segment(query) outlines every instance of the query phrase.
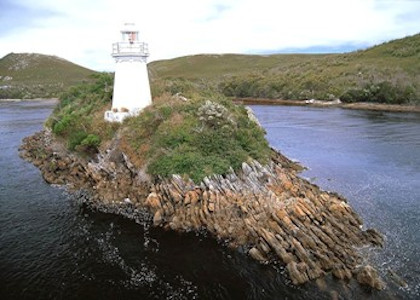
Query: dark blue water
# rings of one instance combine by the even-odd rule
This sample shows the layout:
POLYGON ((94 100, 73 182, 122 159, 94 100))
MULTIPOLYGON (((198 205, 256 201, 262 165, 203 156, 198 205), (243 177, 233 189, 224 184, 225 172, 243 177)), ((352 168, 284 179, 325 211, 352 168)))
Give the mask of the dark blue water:
POLYGON ((280 150, 290 158, 296 159, 309 169, 301 174, 326 190, 337 191, 348 199, 350 204, 362 217, 367 227, 373 227, 385 234, 386 245, 383 251, 369 251, 369 258, 377 264, 382 274, 386 278, 388 269, 394 270, 408 282, 409 286, 402 295, 420 298, 420 114, 361 111, 325 108, 251 106, 267 133, 267 137, 272 146, 280 150))
MULTIPOLYGON (((0 299, 275 299, 279 297, 287 299, 304 299, 318 289, 313 284, 297 288, 292 286, 281 269, 270 266, 262 266, 241 253, 227 249, 211 238, 189 234, 179 234, 158 229, 149 229, 147 224, 138 224, 117 216, 89 211, 77 205, 72 197, 62 188, 45 184, 38 169, 18 157, 18 148, 23 138, 41 129, 44 121, 54 106, 47 102, 24 102, 8 103, 0 102, 0 299)), ((318 292, 318 298, 327 297, 330 291, 318 292)))
POLYGON ((384 252, 370 251, 366 253, 385 270, 389 266, 401 273, 410 284, 409 289, 399 289, 391 284, 385 293, 369 292, 352 283, 346 283, 327 278, 326 287, 320 290, 314 282, 300 287, 291 285, 280 266, 262 266, 238 251, 232 251, 211 238, 192 234, 179 234, 151 228, 116 216, 89 211, 77 205, 72 197, 62 188, 46 184, 35 167, 18 157, 18 148, 23 138, 42 128, 42 124, 53 108, 49 102, 0 103, 0 299, 330 299, 333 295, 342 298, 368 298, 373 299, 416 298, 418 294, 418 252, 419 170, 418 151, 407 150, 416 136, 418 146, 419 118, 411 115, 370 115, 366 113, 279 107, 253 107, 266 127, 270 142, 312 169, 304 174, 317 183, 345 194, 370 226, 376 226, 387 235, 387 247, 384 252), (401 144, 393 144, 399 139, 383 140, 377 135, 389 126, 401 128, 388 133, 400 138, 401 144), (398 163, 387 147, 395 147, 403 157, 398 163), (363 134, 356 134, 362 125, 370 125, 363 134), (414 136, 407 144, 402 142, 409 132, 414 136), (374 143, 382 143, 376 156, 374 143), (328 146, 321 137, 331 141, 328 146), (375 121, 380 123, 375 130, 375 121))

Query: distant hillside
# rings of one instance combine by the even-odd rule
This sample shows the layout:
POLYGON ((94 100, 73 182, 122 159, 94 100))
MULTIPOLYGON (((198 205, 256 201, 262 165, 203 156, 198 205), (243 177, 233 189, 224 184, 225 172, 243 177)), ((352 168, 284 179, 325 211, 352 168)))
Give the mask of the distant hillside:
POLYGON ((0 59, 0 98, 26 98, 49 97, 56 97, 61 92, 71 86, 82 82, 85 80, 89 80, 89 76, 96 72, 85 68, 58 57, 39 54, 27 53, 21 53, 19 54, 11 53, 0 59))
POLYGON ((392 103, 420 103, 420 34, 389 42, 364 50, 341 54, 286 54, 264 55, 239 55, 233 54, 211 55, 198 55, 153 62, 149 64, 150 72, 154 81, 163 80, 170 81, 169 86, 174 90, 178 89, 181 93, 192 87, 184 81, 192 81, 197 85, 201 86, 205 85, 215 87, 228 96, 237 97, 296 99, 331 99, 341 97, 349 102, 358 101, 370 101, 392 103))
MULTIPOLYGON (((263 55, 219 54, 189 56, 153 62, 148 65, 152 83, 152 91, 155 96, 165 91, 174 94, 178 92, 185 93, 207 88, 221 92, 226 96, 244 98, 244 97, 278 99, 340 99, 347 102, 361 101, 365 102, 400 103, 420 104, 420 33, 412 36, 392 41, 364 50, 340 54, 285 54, 263 55)), ((57 57, 38 54, 16 54, 12 53, 0 59, 0 98, 21 98, 54 97, 70 86, 89 79, 95 72, 57 57)))

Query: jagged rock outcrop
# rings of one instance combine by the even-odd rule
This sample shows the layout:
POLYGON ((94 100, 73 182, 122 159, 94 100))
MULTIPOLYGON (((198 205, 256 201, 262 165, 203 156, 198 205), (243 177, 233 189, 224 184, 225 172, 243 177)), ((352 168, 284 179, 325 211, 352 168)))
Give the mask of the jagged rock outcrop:
POLYGON ((372 266, 368 266, 356 248, 363 245, 383 246, 382 236, 374 229, 362 230, 362 221, 342 196, 324 191, 296 175, 296 165, 283 156, 273 151, 272 162, 264 166, 255 161, 243 163, 242 170, 236 173, 232 170, 225 176, 215 175, 202 181, 199 185, 178 175, 174 175, 168 179, 160 178, 153 180, 142 170, 135 169, 127 156, 119 150, 117 139, 106 153, 98 154, 97 159, 89 161, 68 153, 59 143, 55 142, 47 130, 24 140, 21 150, 21 155, 39 167, 46 181, 52 183, 69 184, 74 190, 87 190, 90 196, 85 199, 91 206, 127 216, 134 219, 148 212, 153 225, 179 231, 207 231, 233 248, 241 247, 253 258, 263 263, 279 261, 284 264, 294 284, 300 284, 321 277, 330 271, 336 278, 348 280, 353 277, 361 283, 380 290, 385 286, 372 266))

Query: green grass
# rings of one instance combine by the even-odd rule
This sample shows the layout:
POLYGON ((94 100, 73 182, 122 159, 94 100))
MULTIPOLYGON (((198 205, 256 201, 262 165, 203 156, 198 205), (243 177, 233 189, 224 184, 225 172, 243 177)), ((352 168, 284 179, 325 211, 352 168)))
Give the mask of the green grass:
POLYGON ((216 54, 214 55, 198 55, 182 57, 173 59, 153 62, 149 64, 152 79, 157 78, 163 79, 182 78, 192 80, 222 80, 221 76, 230 76, 247 74, 251 72, 267 72, 275 70, 279 68, 281 69, 320 59, 328 55, 323 54, 319 55, 315 54, 289 54, 267 55, 252 55, 230 54, 216 54))
POLYGON ((77 65, 63 59, 53 56, 23 53, 19 54, 11 53, 0 59, 0 87, 0 98, 20 98, 57 97, 62 92, 71 86, 87 81, 92 81, 90 76, 96 72, 77 65))

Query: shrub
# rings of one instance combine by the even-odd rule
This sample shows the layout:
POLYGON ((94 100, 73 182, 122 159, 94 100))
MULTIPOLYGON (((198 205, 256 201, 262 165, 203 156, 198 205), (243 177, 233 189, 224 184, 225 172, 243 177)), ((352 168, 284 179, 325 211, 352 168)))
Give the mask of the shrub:
MULTIPOLYGON (((172 95, 179 93, 189 96, 196 91, 197 91, 197 87, 195 83, 191 81, 181 78, 173 78, 172 80, 168 80, 164 81, 163 86, 164 87, 160 89, 160 94, 163 92, 167 92, 172 95)), ((153 89, 155 94, 158 91, 155 89, 153 89)))
POLYGON ((95 134, 88 134, 87 137, 82 140, 80 144, 83 146, 89 147, 92 148, 96 148, 100 145, 101 141, 100 137, 95 134))
POLYGON ((392 104, 399 104, 408 103, 415 100, 415 90, 410 86, 402 86, 394 85, 387 81, 384 81, 376 84, 374 83, 365 84, 362 88, 351 89, 345 92, 340 98, 343 102, 349 103, 356 102, 372 102, 392 104))
POLYGON ((232 117, 228 111, 223 105, 207 100, 204 104, 200 106, 197 113, 200 121, 206 126, 213 127, 217 127, 225 125, 233 126, 235 125, 232 117))
POLYGON ((71 150, 75 150, 76 147, 81 144, 82 141, 87 137, 87 133, 85 131, 79 130, 74 132, 73 132, 69 135, 68 140, 68 148, 71 150))
POLYGON ((148 172, 153 175, 158 175, 166 177, 170 176, 172 174, 188 175, 194 182, 199 182, 206 176, 214 174, 224 174, 229 167, 229 161, 216 156, 204 156, 196 149, 183 145, 182 145, 169 154, 162 154, 152 161, 148 168, 148 172))
POLYGON ((365 97, 365 93, 360 89, 351 89, 347 91, 340 97, 340 99, 341 101, 347 103, 361 102, 365 102, 367 98, 365 97))
POLYGON ((88 134, 84 139, 80 141, 80 143, 75 146, 74 149, 80 152, 82 152, 88 154, 93 154, 98 152, 98 148, 101 142, 101 141, 100 137, 95 134, 88 134))
POLYGON ((74 122, 73 121, 75 118, 75 116, 70 114, 68 115, 64 115, 59 121, 55 122, 55 123, 52 129, 53 129, 53 133, 57 134, 58 135, 63 135, 69 128, 74 122))

